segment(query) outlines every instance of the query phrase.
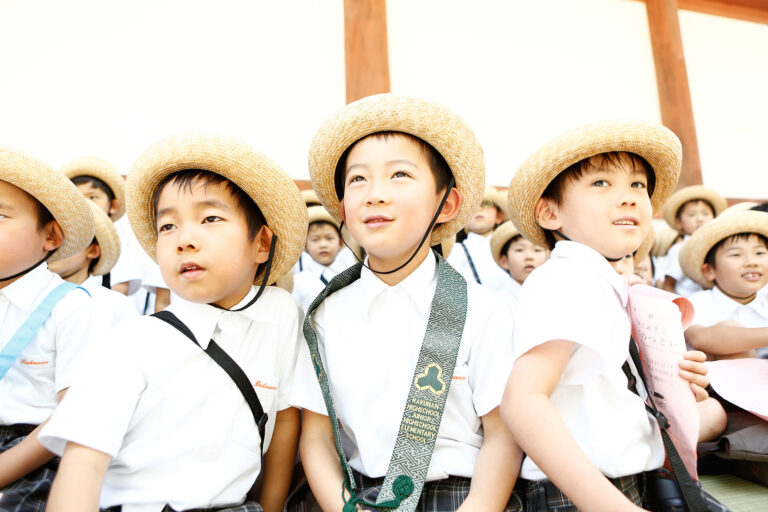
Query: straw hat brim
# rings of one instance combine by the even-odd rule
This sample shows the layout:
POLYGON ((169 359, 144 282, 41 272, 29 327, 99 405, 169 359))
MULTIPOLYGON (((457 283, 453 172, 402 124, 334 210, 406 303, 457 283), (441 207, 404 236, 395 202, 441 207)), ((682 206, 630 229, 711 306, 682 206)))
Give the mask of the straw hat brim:
POLYGON ((293 293, 294 283, 294 277, 292 272, 289 272, 277 279, 273 286, 275 286, 283 289, 289 293, 293 293))
POLYGON ((705 259, 710 250, 719 242, 730 236, 743 233, 753 233, 762 235, 768 239, 768 214, 756 211, 745 211, 734 213, 714 219, 697 229, 682 245, 679 256, 680 264, 685 274, 704 288, 711 288, 715 283, 706 279, 703 274, 702 269, 705 259))
POLYGON ((748 211, 757 206, 759 206, 759 203, 752 201, 741 201, 743 202, 736 203, 724 209, 719 215, 737 213, 739 212, 748 211))
POLYGON ((651 224, 649 231, 645 238, 638 249, 634 253, 634 260, 635 264, 645 259, 649 255, 654 244, 656 239, 655 236, 655 231, 653 225, 651 224))
POLYGON ((118 260, 121 249, 119 235, 111 219, 95 203, 88 201, 94 217, 95 227, 95 237, 100 249, 100 256, 91 273, 93 275, 98 276, 107 274, 114 266, 118 260))
POLYGON ((92 176, 104 182, 109 186, 119 203, 119 206, 113 217, 115 221, 122 217, 126 211, 125 200, 125 181, 112 164, 100 158, 86 156, 77 158, 71 162, 62 167, 61 171, 67 178, 72 179, 79 176, 92 176))
MULTIPOLYGON (((147 149, 134 164, 129 172, 126 184, 127 209, 129 220, 139 242, 147 253, 156 260, 156 248, 157 236, 154 209, 154 200, 161 182, 170 175, 176 172, 189 169, 202 169, 218 174, 234 183, 251 197, 264 216, 268 226, 277 237, 277 241, 268 284, 272 283, 292 268, 304 248, 307 230, 307 210, 295 183, 273 160, 246 144, 226 137, 201 135, 177 135, 160 140, 147 149)), ((253 281, 260 284, 264 273, 263 268, 253 281)))
POLYGON ((430 101, 387 93, 370 96, 347 105, 326 120, 314 137, 309 152, 309 170, 315 191, 325 207, 332 216, 341 221, 340 200, 336 195, 335 182, 336 167, 343 153, 357 141, 371 134, 386 131, 404 132, 419 138, 428 143, 443 156, 450 168, 463 201, 455 218, 436 227, 432 234, 430 245, 435 245, 460 231, 480 205, 485 184, 485 168, 483 152, 476 135, 463 120, 448 108, 430 101))
POLYGON ((316 193, 313 189, 307 189, 301 191, 301 195, 303 200, 307 205, 312 204, 317 205, 322 204, 316 193))
POLYGON ((334 226, 338 229, 340 224, 337 220, 330 215, 324 207, 320 206, 312 206, 307 209, 308 213, 308 223, 311 224, 317 222, 325 222, 329 223, 334 226))
POLYGON ((443 258, 447 259, 452 251, 455 245, 456 237, 457 236, 453 235, 448 238, 442 241, 440 245, 441 245, 441 251, 443 258))
POLYGON ((507 193, 503 191, 499 190, 494 187, 486 187, 486 193, 483 199, 488 199, 502 212, 504 220, 507 220, 509 217, 507 197, 507 193))
POLYGON ((676 192, 669 198, 664 207, 664 219, 670 227, 677 230, 675 223, 678 210, 686 203, 693 200, 703 200, 709 203, 714 209, 714 216, 716 217, 727 208, 727 201, 713 189, 700 185, 693 185, 681 189, 676 192))
POLYGON ((513 238, 521 234, 520 232, 511 221, 505 221, 497 227, 491 237, 490 244, 492 255, 498 266, 501 267, 501 263, 502 249, 507 242, 513 238))
POLYGON ((656 123, 633 120, 620 120, 595 123, 565 132, 537 150, 523 163, 513 177, 509 186, 508 199, 510 218, 525 236, 535 244, 547 246, 544 232, 534 217, 534 207, 549 184, 562 172, 570 166, 589 157, 608 152, 629 152, 640 156, 646 160, 655 172, 655 187, 650 200, 654 211, 661 207, 674 190, 680 173, 682 153, 681 143, 672 131, 656 123))
POLYGON ((47 164, 25 153, 9 148, 0 148, 0 180, 10 183, 32 196, 45 206, 60 226, 64 239, 62 244, 47 261, 54 262, 81 252, 91 243, 94 235, 94 221, 88 202, 71 181, 47 164))

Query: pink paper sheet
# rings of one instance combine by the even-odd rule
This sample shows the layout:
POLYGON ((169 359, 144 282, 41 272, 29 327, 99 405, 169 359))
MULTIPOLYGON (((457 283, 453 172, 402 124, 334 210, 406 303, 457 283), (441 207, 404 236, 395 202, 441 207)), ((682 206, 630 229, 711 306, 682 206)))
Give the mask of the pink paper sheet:
POLYGON ((712 386, 722 398, 768 421, 768 360, 761 359, 741 358, 743 359, 723 360, 706 363, 709 371, 708 376, 712 386))
POLYGON ((668 431, 673 442, 692 478, 697 479, 696 462, 696 446, 698 441, 699 425, 697 405, 688 383, 680 377, 678 362, 682 359, 686 349, 683 333, 684 326, 689 325, 693 317, 693 308, 690 302, 686 299, 662 290, 642 285, 633 285, 629 291, 629 312, 632 325, 633 336, 639 347, 648 383, 656 405, 670 423, 668 431))

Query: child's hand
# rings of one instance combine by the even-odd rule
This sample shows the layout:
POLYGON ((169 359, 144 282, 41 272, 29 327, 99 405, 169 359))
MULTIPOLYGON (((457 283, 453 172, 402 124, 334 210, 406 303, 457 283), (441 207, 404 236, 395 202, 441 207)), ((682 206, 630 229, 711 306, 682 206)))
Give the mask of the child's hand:
POLYGON ((709 381, 706 376, 707 372, 707 367, 703 364, 706 359, 706 355, 700 351, 689 351, 684 354, 684 358, 679 361, 680 370, 679 375, 685 380, 689 382, 697 402, 700 402, 708 398, 708 393, 706 389, 709 385, 709 381))

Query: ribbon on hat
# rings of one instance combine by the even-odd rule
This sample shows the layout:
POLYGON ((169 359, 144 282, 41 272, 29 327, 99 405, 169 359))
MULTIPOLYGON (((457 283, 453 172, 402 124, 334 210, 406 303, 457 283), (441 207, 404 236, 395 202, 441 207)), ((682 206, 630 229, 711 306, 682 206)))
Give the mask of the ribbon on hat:
POLYGON ((303 328, 333 431, 336 449, 345 478, 342 491, 345 503, 343 512, 354 512, 357 505, 411 512, 416 508, 423 488, 448 395, 466 319, 467 307, 467 283, 441 256, 435 254, 438 263, 436 288, 426 329, 397 437, 385 478, 376 503, 371 503, 357 497, 354 478, 343 450, 338 421, 327 377, 319 351, 317 336, 309 318, 326 297, 359 279, 362 267, 360 262, 334 277, 313 302, 307 313, 303 328))

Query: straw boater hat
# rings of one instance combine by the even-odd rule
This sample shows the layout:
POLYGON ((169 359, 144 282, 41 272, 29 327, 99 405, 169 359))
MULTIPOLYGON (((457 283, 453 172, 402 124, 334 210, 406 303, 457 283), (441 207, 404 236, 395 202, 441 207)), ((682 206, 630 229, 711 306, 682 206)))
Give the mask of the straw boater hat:
POLYGON ((492 236, 490 241, 490 245, 493 258, 499 267, 501 267, 501 262, 502 250, 505 244, 513 238, 521 234, 511 221, 505 221, 497 227, 492 236))
POLYGON ((119 202, 118 210, 114 214, 113 219, 117 220, 126 212, 125 201, 125 185, 124 180, 112 164, 100 158, 87 156, 77 158, 61 168, 61 171, 67 178, 72 179, 79 176, 90 176, 98 179, 106 183, 112 191, 115 197, 119 202))
POLYGON ((511 180, 508 197, 510 218, 525 236, 535 244, 547 247, 545 231, 540 227, 534 216, 534 207, 549 184, 562 172, 574 163, 605 152, 629 152, 640 156, 646 160, 655 172, 655 187, 650 200, 654 211, 661 207, 675 188, 680 172, 682 152, 680 141, 670 130, 657 123, 634 120, 620 120, 594 123, 565 132, 540 148, 523 163, 511 180))
POLYGON ((653 246, 655 242, 655 231, 653 225, 651 224, 649 231, 645 238, 638 249, 634 253, 634 260, 635 264, 645 259, 650 253, 653 246))
POLYGON ((338 221, 330 215, 324 207, 320 206, 312 206, 307 209, 308 213, 308 223, 311 224, 315 222, 325 222, 330 224, 334 226, 338 229, 340 225, 339 221, 338 221))
POLYGON ((693 185, 681 189, 674 193, 668 200, 664 207, 664 218, 668 225, 674 229, 677 229, 675 225, 676 217, 679 209, 686 203, 693 200, 703 200, 709 203, 714 210, 714 216, 716 217, 727 207, 727 203, 725 199, 713 189, 700 185, 693 185))
POLYGON ((728 207, 722 211, 720 215, 729 214, 751 210, 753 208, 759 205, 759 203, 752 201, 741 201, 743 202, 736 203, 728 207))
POLYGON ((482 200, 489 200, 503 213, 504 219, 508 218, 508 213, 507 200, 506 193, 501 191, 494 187, 490 186, 486 186, 482 200))
POLYGON ((683 245, 680 251, 679 260, 682 268, 686 275, 705 288, 711 288, 714 283, 706 279, 701 270, 708 252, 719 242, 733 235, 744 233, 756 233, 768 238, 768 216, 765 212, 749 211, 744 211, 716 218, 697 229, 683 245))
POLYGON ((655 224, 654 229, 654 236, 655 240, 651 250, 651 254, 658 257, 666 255, 670 248, 680 237, 680 233, 676 230, 669 227, 666 221, 654 219, 653 224, 655 224))
MULTIPOLYGON (((155 260, 157 235, 155 226, 154 203, 159 184, 167 177, 176 172, 189 169, 202 169, 218 174, 234 183, 252 198, 264 216, 269 227, 278 238, 268 284, 272 283, 291 269, 300 256, 305 243, 307 228, 307 210, 296 185, 286 173, 271 159, 241 142, 226 137, 198 135, 177 135, 160 140, 148 148, 133 165, 129 172, 126 184, 126 193, 128 217, 137 238, 146 252, 155 260)), ((264 273, 262 269, 253 281, 260 284, 264 273)))
POLYGON ((485 171, 483 151, 474 133, 464 121, 449 109, 431 101, 390 94, 380 94, 365 98, 347 105, 327 119, 313 139, 309 153, 309 169, 314 188, 323 204, 334 218, 341 220, 340 201, 335 188, 335 173, 340 157, 352 144, 370 134, 385 131, 404 132, 419 138, 428 143, 441 154, 449 166, 463 199, 458 214, 453 220, 437 226, 433 231, 430 245, 435 245, 459 231, 480 205, 484 189, 485 171))
POLYGON ((273 286, 275 286, 283 289, 289 293, 293 293, 294 283, 294 279, 293 272, 289 271, 281 277, 277 279, 273 286))
POLYGON ((80 252, 90 244, 94 235, 94 222, 87 200, 69 179, 43 162, 22 152, 8 148, 0 148, 0 179, 17 187, 32 196, 45 206, 60 226, 64 239, 62 244, 47 261, 52 262, 66 258, 80 252))
POLYGON ((118 234, 111 219, 92 201, 87 201, 92 211, 95 223, 95 237, 100 249, 101 254, 90 275, 98 276, 107 274, 113 268, 119 257, 121 248, 118 234))
POLYGON ((455 233, 448 238, 443 240, 440 245, 441 247, 441 251, 443 258, 447 259, 449 256, 455 245, 456 239, 455 233))
POLYGON ((307 189, 301 191, 301 195, 304 202, 307 206, 312 205, 316 206, 322 204, 316 193, 313 189, 307 189))

